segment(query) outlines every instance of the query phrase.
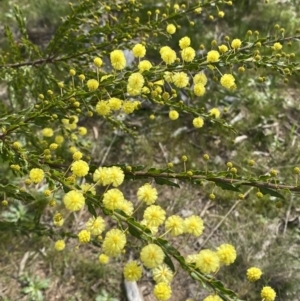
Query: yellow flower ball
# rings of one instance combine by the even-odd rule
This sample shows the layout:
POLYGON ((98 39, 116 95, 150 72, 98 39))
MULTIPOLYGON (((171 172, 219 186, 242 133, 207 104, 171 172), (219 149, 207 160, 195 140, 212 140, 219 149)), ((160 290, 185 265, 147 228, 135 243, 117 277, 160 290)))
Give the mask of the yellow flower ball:
POLYGON ((103 62, 101 58, 97 57, 95 57, 93 63, 94 61, 94 65, 98 68, 102 66, 103 62))
POLYGON ((225 74, 221 77, 220 81, 221 85, 226 88, 229 89, 234 89, 235 87, 235 77, 234 79, 233 75, 229 74, 225 74))
POLYGON ((217 249, 217 254, 221 263, 227 265, 227 266, 231 264, 235 261, 237 255, 234 246, 233 246, 229 244, 221 244, 217 249))
POLYGON ((193 125, 195 128, 199 128, 203 127, 204 123, 204 122, 203 118, 199 117, 197 117, 193 119, 193 125))
POLYGON ((188 47, 184 48, 181 52, 181 56, 184 61, 189 62, 193 61, 195 57, 196 53, 194 49, 191 47, 188 47))
POLYGON ((173 24, 168 24, 166 30, 169 34, 174 34, 176 31, 176 26, 173 24))
POLYGON ((134 210, 133 203, 129 201, 125 200, 119 204, 119 208, 118 209, 123 211, 126 215, 130 216, 132 215, 134 210))
POLYGON ((190 46, 191 41, 189 37, 186 36, 179 40, 179 45, 181 49, 184 49, 190 46))
POLYGON ((179 113, 175 110, 171 110, 169 113, 169 118, 172 120, 177 120, 179 117, 179 113))
POLYGON ((64 142, 64 137, 60 135, 57 135, 55 138, 55 142, 60 145, 61 144, 64 142))
POLYGON ((187 217, 184 221, 184 232, 187 233, 191 234, 196 237, 200 236, 202 234, 205 227, 204 226, 203 220, 199 217, 195 215, 191 215, 193 216, 187 217))
POLYGON ((92 92, 96 91, 97 90, 99 86, 99 82, 95 79, 91 79, 87 81, 87 86, 89 91, 92 92))
POLYGON ((145 71, 149 71, 152 67, 152 65, 150 61, 146 60, 143 60, 139 62, 138 67, 139 71, 141 72, 145 71))
POLYGON ((87 128, 85 127, 79 127, 78 130, 79 135, 84 136, 87 134, 87 128))
POLYGON ((120 207, 122 203, 125 199, 123 194, 120 190, 116 189, 111 189, 104 193, 103 197, 103 201, 104 207, 110 210, 120 209, 120 207))
POLYGON ((183 88, 187 86, 189 83, 189 79, 188 75, 184 72, 175 72, 172 77, 174 85, 179 88, 183 88))
POLYGON ((85 79, 85 75, 83 74, 81 74, 77 77, 82 81, 86 80, 85 79))
POLYGON ((133 281, 137 281, 141 278, 142 274, 142 266, 141 266, 136 262, 138 261, 131 261, 125 264, 123 271, 124 278, 128 281, 132 282, 133 281))
POLYGON ((152 275, 155 282, 158 283, 164 282, 165 283, 171 283, 172 279, 173 279, 174 275, 170 268, 165 264, 163 262, 163 264, 157 267, 152 270, 152 275))
POLYGON ((53 218, 53 224, 58 227, 61 227, 64 223, 64 219, 61 213, 56 213, 53 218))
POLYGON ((99 262, 102 264, 107 264, 109 261, 109 257, 108 256, 104 254, 100 254, 98 260, 99 258, 99 262))
POLYGON ((111 112, 111 111, 108 101, 102 100, 100 100, 97 104, 95 109, 97 113, 101 116, 106 116, 110 114, 111 112))
POLYGON ((224 53, 228 51, 228 47, 226 45, 222 44, 223 45, 218 46, 219 52, 223 54, 224 53))
POLYGON ((65 248, 65 244, 64 240, 57 240, 55 243, 55 250, 60 251, 64 250, 65 248))
POLYGON ((203 301, 222 301, 224 300, 217 295, 210 295, 206 297, 203 301))
POLYGON ((194 84, 202 84, 204 87, 207 83, 207 78, 204 72, 201 72, 197 74, 193 77, 193 80, 194 84))
POLYGON ((239 49, 240 48, 242 43, 240 39, 233 39, 231 43, 231 47, 234 49, 239 49))
POLYGON ((48 128, 44 128, 42 131, 42 135, 45 137, 52 137, 54 133, 53 130, 54 129, 48 128))
POLYGON ((152 204, 157 200, 157 196, 158 194, 156 188, 152 187, 151 184, 147 183, 138 189, 137 194, 138 200, 141 201, 145 202, 147 205, 151 205, 152 204))
POLYGON ((140 255, 140 258, 143 264, 148 268, 155 268, 162 264, 164 260, 165 255, 163 251, 158 245, 154 244, 150 244, 142 248, 140 255))
POLYGON ((262 273, 261 269, 260 269, 256 267, 252 267, 247 270, 247 278, 250 282, 254 282, 260 279, 262 274, 262 273))
POLYGON ((44 171, 42 169, 38 168, 34 168, 30 170, 29 177, 32 182, 36 184, 42 182, 44 178, 44 171))
POLYGON ((140 44, 136 44, 132 49, 133 55, 136 57, 140 58, 144 57, 146 53, 146 49, 144 45, 140 44))
POLYGON ((157 227, 163 223, 166 217, 166 213, 160 206, 154 205, 150 205, 152 206, 147 207, 145 211, 144 212, 143 218, 146 220, 148 225, 151 226, 157 227))
POLYGON ((265 286, 261 291, 261 298, 265 301, 274 301, 276 297, 276 292, 269 286, 265 286))
POLYGON ((49 149, 52 150, 52 151, 57 149, 58 148, 58 144, 54 143, 52 143, 49 145, 49 149))
POLYGON ((105 229, 105 222, 103 218, 99 216, 97 217, 92 217, 87 221, 86 226, 86 230, 88 230, 91 234, 92 235, 100 235, 105 229))
POLYGON ((278 42, 276 42, 275 44, 274 42, 273 49, 276 51, 278 51, 282 49, 282 44, 278 42))
POLYGON ((79 177, 83 177, 87 175, 89 170, 89 166, 88 163, 82 160, 77 160, 71 164, 71 170, 75 176, 79 177))
POLYGON ((126 66, 126 59, 124 54, 123 51, 119 50, 115 50, 110 53, 110 57, 111 63, 113 68, 117 70, 123 70, 126 66))
POLYGON ((169 299, 171 297, 172 291, 170 285, 169 285, 166 283, 162 282, 155 285, 154 290, 154 294, 156 298, 160 301, 164 301, 169 299))
POLYGON ((141 73, 137 72, 138 73, 133 73, 129 76, 128 81, 128 85, 134 88, 139 89, 137 88, 141 89, 143 86, 145 81, 143 75, 141 73))
POLYGON ((219 118, 220 114, 220 110, 217 108, 212 108, 209 112, 211 116, 213 116, 215 118, 219 118))
POLYGON ((76 71, 74 69, 70 69, 69 72, 70 76, 75 76, 76 75, 76 71))
POLYGON ((122 105, 122 100, 118 98, 114 97, 113 97, 108 100, 108 104, 110 108, 112 111, 116 111, 120 109, 121 109, 122 105))
POLYGON ((87 243, 89 242, 91 237, 91 233, 89 231, 85 230, 81 230, 78 234, 78 238, 80 243, 87 243))
POLYGON ((196 96, 200 96, 199 97, 204 95, 206 91, 206 90, 205 86, 201 83, 197 83, 199 84, 195 84, 193 90, 193 91, 196 96))
POLYGON ((176 215, 171 215, 173 216, 168 217, 165 223, 165 225, 166 231, 167 231, 173 236, 177 236, 183 233, 184 231, 184 221, 181 217, 176 215))
POLYGON ((72 190, 65 194, 65 195, 63 199, 64 204, 66 208, 67 209, 71 211, 77 211, 83 208, 83 207, 85 203, 85 199, 81 191, 72 190))
POLYGON ((207 55, 207 62, 218 62, 219 60, 220 55, 218 51, 214 50, 212 50, 208 52, 207 55))
POLYGON ((115 257, 121 254, 126 243, 126 237, 124 233, 121 230, 117 229, 112 229, 106 233, 105 239, 104 239, 102 247, 104 254, 110 257, 115 257))
POLYGON ((175 61, 177 57, 176 54, 176 52, 169 47, 167 46, 165 46, 160 49, 160 54, 163 61, 167 64, 173 64, 175 61))
POLYGON ((208 249, 203 249, 205 250, 201 250, 197 256, 196 261, 196 267, 199 268, 202 273, 207 274, 216 272, 218 270, 220 263, 219 258, 216 252, 214 252, 208 249))

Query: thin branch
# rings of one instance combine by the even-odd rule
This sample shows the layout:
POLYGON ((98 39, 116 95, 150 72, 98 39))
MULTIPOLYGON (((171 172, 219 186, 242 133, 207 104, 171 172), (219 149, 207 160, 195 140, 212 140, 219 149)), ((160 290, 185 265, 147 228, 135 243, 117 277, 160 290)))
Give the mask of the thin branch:
POLYGON ((134 178, 156 178, 177 179, 183 181, 204 180, 213 182, 218 183, 223 183, 227 184, 248 186, 260 188, 265 188, 277 190, 287 190, 295 192, 300 192, 300 186, 289 185, 283 184, 277 184, 265 182, 248 180, 243 178, 239 179, 223 178, 215 176, 198 175, 194 175, 190 176, 185 174, 179 173, 181 174, 175 173, 167 173, 165 172, 157 174, 153 173, 139 171, 131 173, 126 171, 125 174, 134 178))

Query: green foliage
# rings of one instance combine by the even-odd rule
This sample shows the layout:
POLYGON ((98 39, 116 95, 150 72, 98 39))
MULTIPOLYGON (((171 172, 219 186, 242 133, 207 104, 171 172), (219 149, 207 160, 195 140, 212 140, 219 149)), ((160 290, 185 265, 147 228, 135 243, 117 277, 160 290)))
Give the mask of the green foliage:
MULTIPOLYGON (((299 55, 294 45, 300 37, 295 31, 295 18, 291 20, 285 30, 272 23, 266 31, 260 22, 256 28, 247 28, 252 21, 244 22, 239 31, 233 29, 233 24, 245 8, 262 9, 264 15, 272 20, 278 10, 267 11, 263 4, 250 5, 248 1, 237 3, 211 0, 177 6, 155 7, 152 3, 133 1, 99 3, 92 0, 69 3, 69 14, 63 18, 50 42, 39 47, 30 37, 24 14, 19 6, 15 5, 12 12, 18 28, 17 36, 9 26, 5 26, 6 47, 0 52, 0 77, 5 90, 0 115, 1 194, 9 204, 8 209, 1 214, 1 230, 29 236, 35 234, 58 242, 62 239, 67 242, 79 238, 79 244, 90 243, 99 253, 104 251, 104 242, 95 234, 90 230, 92 238, 85 241, 73 223, 78 217, 74 212, 86 206, 86 215, 91 218, 104 217, 109 229, 119 228, 127 237, 127 241, 134 241, 136 257, 143 246, 153 243, 159 246, 165 254, 164 262, 175 272, 177 264, 210 293, 218 294, 223 300, 240 300, 239 292, 247 299, 235 286, 232 290, 216 273, 204 274, 197 262, 188 262, 183 251, 176 247, 168 230, 156 233, 150 220, 141 218, 142 203, 131 201, 132 212, 123 199, 122 205, 108 204, 106 198, 109 192, 114 193, 124 179, 128 186, 147 181, 160 186, 175 195, 188 184, 195 192, 201 188, 211 201, 220 193, 219 205, 225 197, 242 199, 251 193, 256 213, 273 215, 279 200, 286 203, 292 193, 299 192, 298 175, 293 173, 293 167, 300 163, 297 157, 282 178, 273 169, 275 160, 261 166, 246 163, 253 158, 262 163, 261 154, 270 149, 279 157, 286 145, 283 141, 265 133, 270 122, 274 122, 277 113, 283 102, 279 104, 277 94, 295 80, 299 73, 299 55), (140 43, 147 48, 146 58, 151 61, 152 67, 142 72, 137 65, 144 57, 134 58, 133 46, 140 43), (221 164, 208 158, 198 158, 208 150, 212 159, 225 151, 241 153, 233 163, 221 164), (195 58, 184 60, 184 51, 178 42, 186 34, 190 36, 195 58), (197 95, 195 75, 201 73, 209 83, 200 83, 203 95, 197 95), (164 158, 159 158, 159 168, 151 156, 158 155, 147 147, 156 143, 155 149, 161 148, 164 158), (217 51, 222 43, 229 49, 209 61, 207 54, 212 50, 217 51), (232 37, 215 38, 213 31, 218 21, 224 28, 223 33, 232 37), (67 221, 63 228, 57 228, 55 217, 60 212, 67 221), (177 25, 177 32, 172 36, 166 29, 168 23, 177 25), (239 131, 246 134, 245 147, 239 146, 239 131), (231 41, 239 36, 241 45, 235 48, 231 41), (230 18, 216 20, 223 10, 230 18), (169 160, 162 146, 167 144, 170 149, 169 160), (117 109, 110 103, 117 98, 120 104, 117 109), (80 151, 83 160, 74 158, 76 151, 80 151), (179 120, 168 114, 176 110, 179 120), (183 154, 187 154, 187 160, 179 159, 183 154), (68 204, 70 193, 76 194, 68 204), (101 63, 95 63, 94 58, 101 58, 101 63), (244 118, 250 111, 251 119, 244 118), (80 196, 85 199, 80 206, 80 196), (178 59, 172 59, 175 52, 178 59)), ((22 291, 33 300, 43 300, 42 290, 48 288, 48 282, 27 278, 27 285, 22 291)), ((283 22, 292 18, 293 10, 281 14, 283 22)), ((105 290, 95 300, 111 300, 105 290)), ((296 129, 295 125, 290 130, 291 140, 296 129)), ((50 9, 49 2, 40 10, 50 9)), ((154 202, 145 200, 147 207, 154 202)))

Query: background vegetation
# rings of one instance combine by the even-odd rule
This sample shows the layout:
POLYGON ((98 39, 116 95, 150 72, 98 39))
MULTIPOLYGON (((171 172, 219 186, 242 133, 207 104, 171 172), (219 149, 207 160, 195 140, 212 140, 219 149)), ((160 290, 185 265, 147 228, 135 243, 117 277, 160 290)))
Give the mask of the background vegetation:
MULTIPOLYGON (((163 166, 172 161, 178 171, 182 168, 181 155, 188 155, 187 167, 204 166, 203 154, 209 154, 208 170, 226 170, 226 162, 230 161, 241 171, 255 175, 266 174, 273 168, 279 170, 279 181, 294 182, 293 168, 299 165, 300 156, 299 151, 299 72, 288 78, 288 83, 284 82, 285 76, 279 77, 261 70, 254 70, 240 76, 238 89, 230 93, 213 84, 199 103, 199 107, 210 108, 216 106, 224 109, 223 116, 230 125, 234 126, 236 134, 226 134, 222 128, 208 126, 200 133, 191 126, 189 120, 167 121, 168 110, 144 107, 126 121, 138 133, 136 138, 117 130, 112 131, 109 124, 93 119, 81 118, 79 123, 89 128, 89 136, 82 144, 92 142, 92 157, 98 162, 109 165, 119 163, 132 165, 163 166), (253 168, 247 164, 250 159, 256 160, 253 168), (268 76, 263 83, 258 80, 259 76, 268 76), (150 114, 156 115, 154 120, 149 119, 150 114), (145 126, 145 117, 149 120, 145 126)), ((211 247, 226 241, 236 246, 238 255, 236 263, 220 273, 226 285, 238 293, 241 299, 256 300, 260 290, 245 285, 245 270, 250 266, 258 265, 264 272, 261 284, 269 284, 277 291, 277 300, 299 300, 300 288, 298 282, 300 278, 299 249, 299 217, 300 207, 298 195, 285 193, 285 201, 265 194, 261 200, 255 197, 256 190, 252 188, 245 190, 245 200, 239 200, 237 195, 207 183, 192 190, 190 184, 183 184, 180 189, 163 186, 159 188, 160 199, 167 204, 167 211, 185 216, 190 212, 197 212, 204 219, 206 226, 205 234, 197 241, 187 247, 190 252, 196 252, 202 246, 211 247), (212 201, 208 196, 213 190, 217 198, 212 201)), ((0 279, 0 299, 5 300, 125 300, 120 264, 115 264, 113 269, 109 266, 101 266, 97 261, 98 249, 93 245, 75 251, 76 242, 69 241, 75 246, 62 253, 55 252, 51 239, 34 233, 26 236, 16 228, 0 231, 1 272, 0 279)), ((211 21, 206 13, 184 22, 168 45, 175 48, 178 40, 185 35, 190 36, 195 50, 202 44, 208 47, 214 38, 220 44, 225 36, 247 38, 246 30, 260 31, 264 37, 274 33, 274 25, 278 24, 291 36, 299 27, 299 1, 271 1, 268 5, 261 1, 234 1, 233 8, 226 10, 223 20, 211 21), (194 21, 196 26, 189 26, 189 21, 194 21)), ((26 1, 0 1, 0 23, 11 27, 16 44, 22 44, 22 33, 18 32, 12 4, 18 4, 26 17, 29 40, 39 48, 44 49, 71 9, 67 2, 51 0, 45 1, 30 0, 26 1)), ((23 110, 36 101, 37 93, 45 93, 63 71, 67 73, 75 60, 63 60, 59 68, 54 66, 36 69, 34 79, 25 83, 24 89, 17 89, 22 83, 24 74, 20 75, 19 82, 10 82, 8 77, 2 76, 0 85, 1 113, 23 110)), ((34 220, 36 207, 16 202, 1 208, 0 221, 24 222, 34 220)), ((194 295, 196 287, 184 274, 179 276, 175 285, 178 290, 172 300, 183 300, 194 295)), ((52 212, 42 194, 36 191, 43 211, 42 222, 46 225, 52 222, 52 212)), ((1 164, 1 184, 17 182, 14 175, 5 164, 1 164)), ((69 225, 69 232, 75 232, 81 229, 88 213, 83 211, 69 225)), ((146 277, 139 284, 146 300, 150 300, 149 293, 153 285, 146 277)), ((154 11, 153 2, 144 0, 144 5, 140 13, 140 19, 147 18, 147 10, 154 11)), ((126 186, 126 195, 133 196, 141 183, 132 182, 126 186)), ((0 43, 4 50, 11 49, 1 27, 0 43)), ((293 61, 299 61, 299 43, 292 43, 289 47, 297 53, 293 61)), ((151 59, 159 61, 157 54, 153 51, 151 59)), ((156 42, 164 45, 164 36, 156 42)), ((181 94, 182 100, 188 99, 188 95, 181 94)), ((161 1, 162 7, 167 3, 161 1)))

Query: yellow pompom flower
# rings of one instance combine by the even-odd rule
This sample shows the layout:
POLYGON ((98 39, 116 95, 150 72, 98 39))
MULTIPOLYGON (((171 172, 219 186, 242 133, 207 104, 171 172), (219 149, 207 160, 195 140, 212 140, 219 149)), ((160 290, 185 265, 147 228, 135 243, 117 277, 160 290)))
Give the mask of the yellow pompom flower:
POLYGON ((155 285, 154 290, 154 294, 156 298, 160 301, 164 301, 169 299, 171 297, 172 291, 170 285, 169 285, 166 283, 162 282, 155 285))
POLYGON ((64 137, 60 135, 57 135, 55 138, 55 142, 60 145, 61 144, 64 142, 64 137))
POLYGON ((212 50, 208 52, 207 55, 207 62, 218 62, 219 60, 220 55, 218 51, 214 50, 212 50))
POLYGON ((110 57, 111 63, 113 68, 117 70, 121 70, 125 68, 126 66, 126 59, 124 54, 123 51, 119 50, 115 50, 110 53, 110 57))
POLYGON ((217 249, 217 254, 221 263, 227 265, 227 266, 233 263, 235 260, 237 256, 235 248, 232 245, 228 244, 221 244, 217 249))
POLYGON ((84 136, 87 134, 87 128, 85 127, 79 127, 78 130, 79 135, 84 136))
POLYGON ((70 76, 75 76, 76 75, 76 71, 74 69, 70 69, 69 72, 70 76))
POLYGON ((169 113, 169 118, 172 120, 177 120, 179 116, 179 113, 175 110, 171 110, 169 113))
POLYGON ((201 97, 199 96, 203 96, 205 94, 206 90, 205 86, 201 83, 197 83, 196 85, 195 83, 193 90, 195 95, 201 97))
POLYGON ((181 49, 184 49, 190 46, 191 41, 189 37, 184 37, 179 40, 179 45, 181 49))
POLYGON ((186 87, 189 83, 189 79, 188 75, 184 72, 175 72, 173 75, 172 80, 173 78, 173 82, 177 88, 182 88, 186 87))
POLYGON ((121 230, 117 229, 112 229, 106 233, 106 235, 104 239, 102 247, 104 254, 110 257, 115 257, 121 254, 126 243, 126 237, 124 233, 121 230))
POLYGON ((171 283, 172 280, 174 275, 170 268, 165 264, 163 264, 153 269, 152 272, 153 278, 156 283, 160 283, 162 282, 167 283, 171 283))
POLYGON ((89 192, 93 195, 96 195, 96 190, 94 186, 94 185, 87 183, 83 183, 85 184, 80 185, 80 187, 84 194, 85 193, 89 192))
POLYGON ((97 113, 101 116, 106 116, 110 114, 111 112, 111 111, 108 101, 100 100, 97 104, 95 109, 97 113))
POLYGON ((214 252, 208 249, 203 249, 205 250, 201 250, 197 256, 196 261, 196 266, 202 273, 207 274, 216 272, 220 265, 219 258, 216 252, 214 252))
POLYGON ((99 86, 99 82, 95 79, 91 79, 87 81, 87 86, 89 91, 92 92, 97 90, 99 86))
POLYGON ((152 65, 150 61, 146 60, 143 60, 139 62, 138 67, 139 71, 141 72, 145 71, 149 71, 152 67, 152 65))
POLYGON ((80 243, 87 243, 89 242, 91 237, 91 233, 89 231, 85 230, 81 230, 78 234, 78 238, 80 243))
POLYGON ((53 130, 54 129, 48 128, 44 128, 42 131, 42 135, 45 137, 52 137, 54 133, 53 130))
POLYGON ((91 234, 92 235, 99 235, 104 231, 105 227, 105 222, 103 218, 99 216, 97 218, 93 217, 89 218, 89 219, 86 224, 86 230, 88 230, 91 234))
POLYGON ((219 52, 223 54, 224 53, 228 51, 228 47, 226 45, 222 44, 223 45, 218 46, 219 52))
POLYGON ((154 205, 152 205, 145 209, 143 217, 147 222, 147 223, 150 227, 154 226, 157 227, 163 223, 166 217, 166 213, 160 206, 154 205))
POLYGON ((128 95, 133 96, 137 96, 141 94, 142 90, 142 88, 138 86, 130 85, 128 83, 127 87, 127 91, 128 95))
POLYGON ((194 49, 191 47, 188 47, 184 48, 181 52, 181 56, 184 61, 189 62, 193 61, 195 57, 196 53, 194 49))
POLYGON ((32 182, 36 184, 42 182, 44 178, 44 171, 42 169, 38 168, 34 168, 30 170, 29 177, 32 182))
POLYGON ((240 48, 242 43, 240 39, 234 39, 233 41, 232 39, 231 46, 233 49, 239 49, 240 48))
POLYGON ((54 246, 57 251, 61 251, 65 249, 65 244, 64 240, 58 240, 55 242, 55 246, 54 246))
POLYGON ((197 117, 193 119, 193 125, 195 128, 199 128, 203 127, 204 123, 204 121, 201 117, 197 117))
POLYGON ((103 62, 101 58, 97 57, 95 57, 93 63, 94 61, 94 65, 98 68, 102 66, 103 62))
POLYGON ((63 225, 64 221, 64 219, 61 213, 56 213, 53 218, 53 224, 57 227, 61 227, 63 225))
POLYGON ((202 234, 205 227, 204 226, 203 220, 199 217, 195 215, 191 215, 193 216, 187 217, 184 221, 184 232, 187 233, 191 234, 196 237, 200 236, 202 234))
POLYGON ((58 144, 54 143, 52 143, 49 145, 49 149, 52 150, 52 151, 57 149, 58 148, 58 144))
POLYGON ((124 179, 125 176, 123 170, 119 167, 115 166, 111 166, 113 167, 108 168, 108 174, 109 184, 112 184, 113 187, 117 187, 121 185, 123 183, 124 179))
POLYGON ((99 262, 102 264, 107 264, 109 261, 109 257, 108 256, 104 254, 100 254, 98 260, 99 258, 99 262))
POLYGON ((140 255, 140 258, 143 264, 148 268, 155 268, 162 264, 164 260, 165 255, 163 251, 158 245, 154 244, 150 244, 142 248, 140 255))
POLYGON ((176 26, 173 24, 168 24, 166 30, 169 34, 174 34, 176 31, 176 26))
POLYGON ((261 269, 260 269, 256 267, 252 267, 247 270, 247 278, 250 282, 254 282, 260 279, 262 274, 262 273, 261 269))
POLYGON ((193 77, 193 80, 194 84, 202 84, 204 87, 207 83, 207 78, 204 72, 201 72, 197 74, 193 77))
POLYGON ((204 300, 203 298, 203 301, 223 301, 223 299, 222 299, 217 295, 211 295, 207 296, 204 300))
POLYGON ((66 208, 67 209, 71 211, 77 211, 83 208, 83 207, 85 203, 85 199, 81 191, 72 190, 65 194, 65 195, 63 199, 64 204, 66 208))
POLYGON ((215 118, 219 118, 220 114, 220 112, 218 108, 212 108, 209 112, 211 116, 213 116, 215 118))
POLYGON ((81 159, 83 155, 80 151, 76 151, 74 152, 72 158, 73 156, 73 160, 77 161, 81 159))
POLYGON ((173 216, 168 217, 165 223, 165 227, 167 231, 170 231, 170 234, 173 236, 177 236, 183 233, 184 231, 184 221, 181 217, 176 215, 171 215, 173 216))
POLYGON ((143 86, 145 81, 143 75, 141 73, 137 72, 138 73, 133 73, 129 76, 128 81, 128 86, 132 88, 133 89, 141 90, 141 89, 143 86))
POLYGON ((261 297, 263 300, 264 301, 274 301, 276 297, 276 292, 269 286, 265 286, 261 291, 261 297))
POLYGON ((273 49, 276 51, 278 51, 282 49, 282 44, 278 42, 276 42, 275 44, 274 42, 273 49))
POLYGON ((150 205, 154 203, 157 199, 158 194, 156 188, 152 187, 151 184, 147 183, 146 183, 138 189, 137 194, 138 200, 141 201, 145 202, 148 205, 150 205))
POLYGON ((165 46, 160 49, 160 54, 163 61, 167 64, 173 64, 175 61, 177 57, 176 54, 176 52, 169 47, 167 46, 165 46))
POLYGON ((118 209, 122 210, 126 215, 131 216, 133 214, 134 206, 133 208, 133 203, 127 200, 124 200, 124 201, 120 203, 118 209))
POLYGON ((16 141, 12 144, 12 145, 14 149, 19 150, 20 150, 22 146, 20 142, 16 141))
POLYGON ((103 203, 106 209, 112 210, 119 209, 121 204, 124 200, 124 196, 122 192, 120 190, 116 189, 109 189, 103 196, 103 203))
POLYGON ((93 175, 93 181, 97 183, 98 185, 102 185, 105 186, 110 184, 110 181, 109 168, 105 167, 98 167, 100 168, 96 169, 93 175))
POLYGON ((122 105, 122 100, 118 98, 114 97, 113 97, 108 100, 108 104, 110 108, 112 111, 116 111, 120 109, 121 109, 122 105))
POLYGON ((131 261, 125 264, 123 271, 124 278, 128 281, 137 281, 141 278, 142 274, 142 266, 138 265, 137 261, 131 261))
POLYGON ((140 44, 136 44, 132 49, 133 55, 136 57, 140 58, 144 57, 146 53, 146 49, 144 45, 140 44))
POLYGON ((229 74, 225 74, 221 77, 220 81, 221 85, 226 88, 229 89, 234 89, 235 87, 235 77, 234 79, 233 75, 229 74))
POLYGON ((75 176, 79 177, 83 177, 87 175, 89 170, 89 166, 88 163, 82 160, 77 160, 71 164, 71 170, 75 176))

